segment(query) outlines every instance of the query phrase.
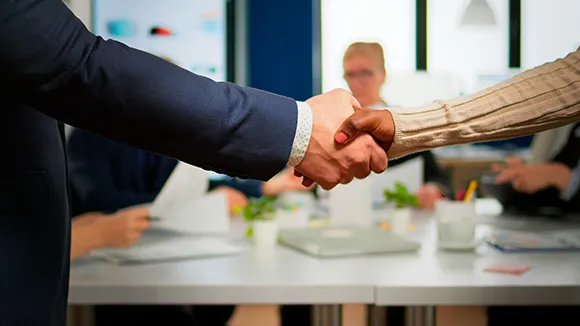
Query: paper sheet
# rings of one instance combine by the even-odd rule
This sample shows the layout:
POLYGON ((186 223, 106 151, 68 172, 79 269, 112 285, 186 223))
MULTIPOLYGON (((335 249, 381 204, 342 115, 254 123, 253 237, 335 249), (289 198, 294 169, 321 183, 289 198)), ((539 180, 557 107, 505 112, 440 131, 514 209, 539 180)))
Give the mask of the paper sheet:
POLYGON ((187 259, 195 259, 237 254, 241 252, 241 248, 233 245, 225 240, 217 238, 209 238, 205 237, 201 238, 188 238, 176 236, 172 236, 161 242, 147 243, 138 243, 128 248, 105 248, 92 251, 91 255, 104 259, 113 263, 122 264, 130 264, 187 259))
POLYGON ((150 207, 152 216, 164 217, 167 211, 172 209, 176 203, 189 202, 204 195, 207 191, 209 183, 207 171, 185 163, 179 162, 166 182, 150 207))
POLYGON ((355 179, 350 183, 346 185, 339 185, 330 191, 328 201, 330 221, 331 226, 350 226, 371 227, 373 220, 372 193, 373 183, 373 179, 367 178, 362 180, 355 179))
POLYGON ((373 181, 372 189, 373 203, 381 203, 384 201, 383 192, 386 189, 394 189, 395 182, 400 182, 406 186, 411 193, 417 193, 420 188, 423 184, 424 176, 424 161, 422 157, 418 157, 391 168, 390 166, 383 174, 372 174, 370 177, 373 181))
POLYGON ((222 234, 230 232, 230 220, 228 212, 226 195, 222 192, 214 192, 195 199, 178 201, 169 206, 165 207, 164 211, 157 215, 162 219, 152 225, 155 227, 190 234, 222 234))
POLYGON ((208 186, 208 174, 205 170, 180 162, 177 166, 160 192, 150 207, 151 215, 162 220, 154 222, 153 227, 185 233, 201 234, 228 233, 230 226, 225 194, 220 192, 216 193, 206 194, 208 186))

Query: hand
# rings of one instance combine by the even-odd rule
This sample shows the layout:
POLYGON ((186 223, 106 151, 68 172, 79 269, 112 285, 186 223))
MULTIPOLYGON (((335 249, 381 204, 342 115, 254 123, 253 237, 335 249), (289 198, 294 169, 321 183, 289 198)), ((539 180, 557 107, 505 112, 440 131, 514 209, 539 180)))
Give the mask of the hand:
POLYGON ((418 199, 419 203, 419 208, 424 209, 428 209, 430 210, 434 208, 437 201, 443 198, 443 196, 438 186, 434 184, 430 183, 425 183, 420 189, 417 194, 418 199))
POLYGON ((241 192, 235 189, 226 186, 222 186, 212 190, 215 191, 222 192, 225 194, 228 207, 230 216, 236 215, 235 214, 236 207, 244 208, 247 205, 248 201, 247 197, 241 192))
POLYGON ((338 89, 327 93, 313 97, 307 101, 312 110, 313 122, 311 138, 305 155, 302 161, 296 168, 298 176, 305 176, 304 186, 310 186, 313 179, 325 190, 331 189, 339 183, 347 184, 355 177, 361 179, 366 177, 370 174, 371 170, 377 173, 381 173, 386 169, 388 162, 386 154, 374 141, 370 135, 364 134, 354 140, 347 146, 336 144, 333 140, 333 136, 337 127, 353 112, 353 108, 359 108, 360 104, 345 90, 338 89))
POLYGON ((559 163, 554 163, 550 164, 528 165, 517 166, 512 168, 505 168, 501 170, 496 178, 496 183, 501 184, 511 182, 514 189, 520 192, 531 194, 543 189, 553 186, 557 187, 562 191, 566 188, 571 176, 571 170, 566 166, 559 163))
POLYGON ((394 140, 395 130, 395 126, 392 114, 389 110, 375 110, 363 108, 356 108, 356 112, 346 119, 335 134, 335 141, 340 144, 345 144, 353 140, 362 132, 367 132, 371 134, 379 145, 383 148, 385 152, 388 152, 394 140))
POLYGON ((492 170, 496 172, 500 172, 501 171, 505 168, 516 168, 523 167, 526 165, 525 161, 520 158, 516 156, 512 156, 505 159, 505 167, 499 164, 492 164, 492 170))
POLYGON ((135 243, 140 237, 145 229, 150 228, 150 223, 147 218, 149 217, 149 209, 145 207, 138 207, 124 210, 108 216, 102 216, 94 221, 96 228, 101 236, 103 246, 110 247, 128 247, 135 243))
POLYGON ((289 168, 277 175, 267 182, 263 183, 262 192, 264 195, 271 196, 277 195, 286 191, 305 191, 313 188, 314 184, 308 186, 304 186, 302 182, 302 178, 296 176, 294 173, 295 170, 289 168))

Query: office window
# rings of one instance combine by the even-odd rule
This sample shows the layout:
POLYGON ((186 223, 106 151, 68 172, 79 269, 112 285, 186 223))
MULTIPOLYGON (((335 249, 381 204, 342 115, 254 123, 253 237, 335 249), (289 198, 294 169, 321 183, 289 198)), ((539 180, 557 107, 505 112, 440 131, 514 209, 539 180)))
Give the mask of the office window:
POLYGON ((383 47, 385 53, 386 67, 389 72, 410 72, 415 70, 416 63, 415 44, 415 0, 321 0, 321 42, 322 76, 322 91, 328 91, 335 88, 348 88, 343 79, 342 58, 345 51, 349 44, 359 41, 379 42, 383 47))
POLYGON ((522 68, 528 69, 564 56, 580 47, 580 1, 576 0, 522 0, 522 68))

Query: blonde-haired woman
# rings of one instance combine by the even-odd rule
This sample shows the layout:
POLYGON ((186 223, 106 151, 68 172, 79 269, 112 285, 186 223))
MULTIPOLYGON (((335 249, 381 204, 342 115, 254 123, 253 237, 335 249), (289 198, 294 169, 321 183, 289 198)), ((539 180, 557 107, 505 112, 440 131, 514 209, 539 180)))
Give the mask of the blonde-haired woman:
MULTIPOLYGON (((385 59, 382 46, 377 43, 357 42, 350 45, 344 54, 343 61, 344 77, 354 97, 358 100, 362 107, 374 109, 381 109, 387 107, 387 103, 380 96, 381 89, 386 80, 387 74, 385 66, 385 59)), ((388 167, 392 167, 418 157, 422 157, 424 161, 424 184, 421 188, 418 193, 420 207, 426 209, 432 209, 436 201, 444 197, 451 197, 450 183, 448 178, 437 163, 435 158, 431 152, 427 151, 421 153, 413 154, 391 162, 388 167)), ((385 173, 389 173, 388 169, 385 173)))

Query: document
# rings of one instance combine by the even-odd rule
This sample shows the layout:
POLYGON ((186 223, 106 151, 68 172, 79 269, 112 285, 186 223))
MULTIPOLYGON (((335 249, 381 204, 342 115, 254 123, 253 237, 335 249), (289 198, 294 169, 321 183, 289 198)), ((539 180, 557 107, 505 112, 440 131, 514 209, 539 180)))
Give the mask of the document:
POLYGON ((356 179, 345 185, 341 184, 337 186, 329 192, 329 200, 328 200, 330 223, 331 226, 348 226, 371 227, 373 222, 372 191, 373 181, 370 177, 362 180, 356 179))
POLYGON ((232 244, 225 239, 206 237, 185 237, 174 235, 161 241, 149 242, 145 237, 134 245, 128 248, 105 248, 92 251, 91 255, 108 261, 117 264, 130 264, 151 263, 176 260, 189 259, 197 259, 239 254, 243 249, 232 244))
POLYGON ((225 194, 221 193, 207 194, 208 184, 208 172, 204 170, 180 161, 150 207, 151 215, 160 219, 154 222, 152 227, 175 231, 188 234, 220 233, 229 232, 229 219, 225 194))
POLYGON ((161 220, 154 223, 153 227, 189 234, 225 234, 230 232, 230 220, 228 210, 226 195, 222 192, 213 192, 194 199, 177 201, 172 204, 165 207, 163 211, 157 213, 161 220))

